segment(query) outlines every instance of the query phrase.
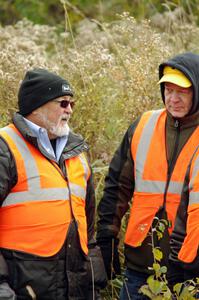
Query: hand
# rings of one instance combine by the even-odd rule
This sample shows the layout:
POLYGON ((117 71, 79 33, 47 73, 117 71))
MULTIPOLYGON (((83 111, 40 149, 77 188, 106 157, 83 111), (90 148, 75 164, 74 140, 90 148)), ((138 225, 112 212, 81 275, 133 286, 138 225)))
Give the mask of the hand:
POLYGON ((103 261, 103 260, 100 248, 97 246, 94 247, 89 249, 89 253, 88 255, 90 262, 90 269, 92 269, 93 270, 89 272, 92 274, 93 273, 92 283, 94 282, 95 287, 100 288, 105 288, 107 284, 107 276, 103 261))
POLYGON ((5 300, 16 300, 16 296, 14 291, 10 288, 7 282, 2 282, 4 283, 0 283, 0 299, 5 300))
POLYGON ((118 276, 121 272, 119 257, 118 248, 118 239, 113 238, 111 239, 102 239, 97 241, 99 246, 100 247, 104 263, 105 268, 109 279, 114 279, 117 274, 118 276))

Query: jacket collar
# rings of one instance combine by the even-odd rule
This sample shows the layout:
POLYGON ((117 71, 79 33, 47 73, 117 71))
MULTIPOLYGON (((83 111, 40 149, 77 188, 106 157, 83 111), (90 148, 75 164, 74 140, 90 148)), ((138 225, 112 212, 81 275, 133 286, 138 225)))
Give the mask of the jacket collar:
POLYGON ((188 128, 195 127, 199 125, 199 111, 191 115, 186 116, 182 118, 174 118, 167 110, 167 125, 170 127, 176 127, 175 124, 177 120, 179 123, 180 128, 188 128))
MULTIPOLYGON (((38 141, 37 137, 35 135, 28 126, 24 120, 22 115, 18 113, 15 113, 13 117, 13 122, 16 127, 20 132, 24 138, 38 149, 45 156, 50 159, 54 161, 55 159, 48 154, 43 148, 42 146, 38 141)), ((65 154, 65 157, 68 158, 74 156, 83 151, 87 151, 88 150, 88 146, 85 142, 82 136, 74 133, 70 130, 68 140, 65 147, 64 146, 63 154, 65 154)))

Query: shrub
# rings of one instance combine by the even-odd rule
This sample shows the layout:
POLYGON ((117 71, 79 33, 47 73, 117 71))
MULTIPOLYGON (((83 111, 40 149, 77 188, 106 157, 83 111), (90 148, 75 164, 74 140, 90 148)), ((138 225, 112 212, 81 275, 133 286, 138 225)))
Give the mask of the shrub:
MULTIPOLYGON (((194 24, 182 23, 174 24, 172 34, 159 32, 152 27, 151 22, 144 20, 139 22, 125 13, 112 22, 102 24, 96 21, 83 20, 76 28, 76 35, 71 31, 69 22, 65 32, 57 33, 56 28, 45 25, 36 25, 24 19, 13 26, 0 27, 0 37, 1 41, 0 48, 0 107, 1 113, 0 126, 5 125, 9 120, 13 112, 17 107, 17 94, 19 83, 27 69, 35 67, 44 67, 58 73, 67 79, 74 88, 77 103, 70 125, 74 130, 82 134, 89 143, 91 151, 91 160, 94 167, 97 201, 101 198, 104 179, 109 162, 123 135, 129 125, 144 111, 163 107, 158 84, 158 65, 164 60, 180 52, 189 51, 198 51, 198 29, 194 24)), ((116 298, 120 284, 118 280, 115 285, 116 298)), ((126 221, 124 218, 121 236, 125 230, 126 221)))

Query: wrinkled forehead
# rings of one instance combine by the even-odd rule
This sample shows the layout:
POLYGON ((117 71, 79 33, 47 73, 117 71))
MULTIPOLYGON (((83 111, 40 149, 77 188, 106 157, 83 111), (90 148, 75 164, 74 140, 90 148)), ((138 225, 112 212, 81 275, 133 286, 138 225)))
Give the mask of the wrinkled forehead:
POLYGON ((164 85, 166 89, 170 89, 175 90, 181 92, 188 93, 193 91, 193 87, 192 86, 187 88, 179 86, 179 85, 173 83, 167 82, 165 82, 164 85))

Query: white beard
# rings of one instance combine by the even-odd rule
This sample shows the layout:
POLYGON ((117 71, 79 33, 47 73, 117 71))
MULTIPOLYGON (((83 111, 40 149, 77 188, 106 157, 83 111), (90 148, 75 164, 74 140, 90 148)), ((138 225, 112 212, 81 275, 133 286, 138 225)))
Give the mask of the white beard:
POLYGON ((48 132, 55 136, 59 137, 68 135, 69 131, 69 127, 67 123, 69 121, 70 117, 70 115, 68 114, 64 114, 61 116, 59 118, 56 124, 53 122, 49 121, 45 110, 42 110, 42 107, 36 111, 37 115, 40 119, 42 122, 43 126, 47 131, 48 132))
POLYGON ((68 135, 69 131, 69 127, 67 123, 66 123, 63 125, 52 126, 49 130, 50 133, 58 137, 64 136, 68 135))

